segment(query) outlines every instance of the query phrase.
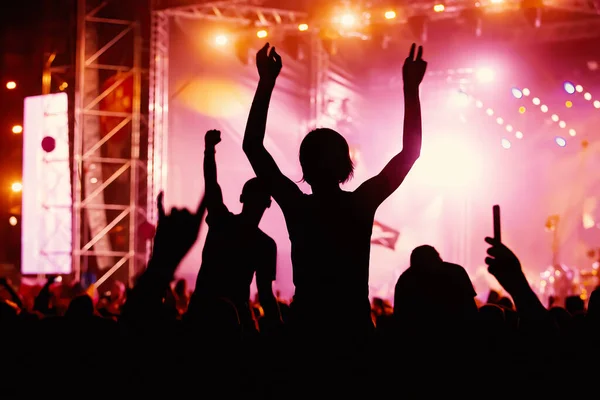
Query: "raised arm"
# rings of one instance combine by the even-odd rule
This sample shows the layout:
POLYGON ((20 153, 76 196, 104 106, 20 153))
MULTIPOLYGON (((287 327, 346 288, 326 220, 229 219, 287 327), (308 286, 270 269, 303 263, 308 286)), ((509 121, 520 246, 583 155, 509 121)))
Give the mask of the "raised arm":
POLYGON ((217 170, 215 156, 216 150, 216 146, 221 140, 221 132, 217 130, 211 130, 206 133, 205 138, 204 167, 205 191, 205 199, 209 216, 212 218, 220 214, 228 211, 223 201, 222 192, 217 179, 217 170))
POLYGON ((243 141, 243 149, 256 175, 269 183, 273 196, 278 203, 295 194, 300 194, 300 190, 293 182, 283 175, 273 158, 264 146, 264 141, 269 105, 276 80, 282 68, 281 58, 273 48, 269 49, 268 43, 257 53, 256 62, 260 78, 250 111, 243 141))
POLYGON ((403 144, 401 152, 392 158, 379 174, 363 183, 356 191, 364 193, 369 202, 376 208, 399 187, 420 155, 422 143, 421 109, 419 95, 419 86, 424 76, 428 64, 422 59, 423 50, 420 45, 415 57, 416 44, 412 44, 408 58, 405 61, 403 68, 404 94, 405 108, 403 132, 403 144))

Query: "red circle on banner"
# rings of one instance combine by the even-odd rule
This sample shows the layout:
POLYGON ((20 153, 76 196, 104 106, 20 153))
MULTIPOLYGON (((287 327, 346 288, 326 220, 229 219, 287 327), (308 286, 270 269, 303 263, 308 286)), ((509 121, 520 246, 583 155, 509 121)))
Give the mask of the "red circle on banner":
POLYGON ((49 136, 47 136, 43 138, 41 143, 42 147, 43 150, 48 153, 53 152, 56 147, 56 142, 54 138, 49 136))

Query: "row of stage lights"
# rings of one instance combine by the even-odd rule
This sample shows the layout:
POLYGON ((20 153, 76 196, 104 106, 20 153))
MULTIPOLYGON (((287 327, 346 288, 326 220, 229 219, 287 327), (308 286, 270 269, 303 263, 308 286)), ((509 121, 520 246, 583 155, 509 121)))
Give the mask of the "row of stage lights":
MULTIPOLYGON (((592 94, 585 91, 582 85, 575 84, 567 80, 563 85, 565 92, 570 95, 578 93, 582 94, 585 100, 591 102, 594 108, 600 109, 600 100, 594 100, 592 94)), ((527 88, 520 89, 518 88, 512 88, 512 94, 516 99, 520 99, 530 97, 533 105, 538 106, 540 111, 543 113, 547 113, 550 111, 548 106, 541 101, 539 97, 535 97, 531 95, 531 91, 527 88)), ((558 114, 554 113, 551 116, 551 121, 558 124, 559 128, 563 129, 567 129, 567 123, 560 118, 558 114)), ((556 144, 561 147, 565 147, 567 143, 566 139, 561 136, 556 136, 555 139, 556 144)), ((574 137, 578 134, 575 129, 569 127, 568 132, 570 137, 574 137)), ((573 107, 573 102, 568 99, 565 103, 565 107, 569 109, 573 107)), ((526 106, 519 106, 519 113, 524 114, 526 111, 526 106)), ((582 142, 585 148, 586 141, 582 142)))
MULTIPOLYGON (((355 27, 360 24, 361 16, 351 12, 348 12, 335 16, 331 19, 333 23, 345 29, 350 29, 355 27)), ((226 46, 230 41, 229 35, 224 33, 220 33, 215 36, 214 41, 217 46, 226 46)), ((385 20, 391 21, 397 19, 398 13, 394 10, 390 10, 383 11, 382 15, 385 20)), ((260 27, 256 32, 256 37, 263 40, 269 36, 269 31, 264 27, 260 27)), ((445 5, 440 3, 434 5, 432 9, 437 13, 445 12, 445 5)), ((299 32, 305 32, 309 31, 309 25, 303 22, 298 24, 297 28, 299 32)), ((492 4, 500 3, 504 0, 492 0, 492 4)))

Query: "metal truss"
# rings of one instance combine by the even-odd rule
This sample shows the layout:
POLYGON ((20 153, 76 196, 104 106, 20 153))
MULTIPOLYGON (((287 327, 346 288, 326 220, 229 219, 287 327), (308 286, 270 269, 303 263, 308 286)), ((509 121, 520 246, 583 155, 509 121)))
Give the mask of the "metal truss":
POLYGON ((220 21, 238 24, 248 26, 255 24, 259 26, 278 26, 284 28, 290 28, 297 29, 297 24, 306 22, 308 15, 303 12, 264 7, 248 4, 248 1, 232 0, 230 1, 218 1, 170 8, 162 11, 168 16, 220 21))
POLYGON ((123 266, 127 264, 129 283, 145 261, 145 255, 139 250, 138 224, 146 218, 145 204, 139 204, 140 183, 146 172, 146 165, 140 161, 140 144, 142 117, 141 103, 143 71, 142 32, 138 21, 131 18, 123 19, 114 2, 95 0, 78 0, 76 74, 73 152, 73 266, 75 279, 80 279, 81 272, 85 270, 89 259, 94 258, 99 268, 104 274, 95 284, 99 285, 123 266), (102 110, 100 106, 103 101, 121 87, 124 81, 133 80, 133 92, 130 112, 123 112, 102 110), (128 136, 131 146, 126 157, 103 155, 102 148, 118 134, 128 136), (125 223, 128 228, 128 243, 122 247, 126 250, 114 250, 109 236, 115 227, 125 223), (114 204, 107 203, 106 189, 116 181, 127 182, 129 188, 126 194, 114 204), (126 57, 108 57, 108 53, 117 46, 129 47, 126 57), (108 132, 101 132, 101 119, 119 119, 118 123, 108 132), (112 76, 110 86, 102 89, 101 77, 112 76), (109 31, 111 36, 105 44, 100 44, 100 29, 106 35, 109 31), (109 221, 108 215, 115 213, 116 217, 109 221), (114 63, 119 58, 121 63, 114 63), (106 170, 111 171, 103 176, 106 170))
MULTIPOLYGON (((156 222, 157 217, 156 202, 157 195, 166 187, 167 169, 168 112, 169 100, 169 33, 170 19, 166 11, 153 11, 151 18, 150 67, 149 80, 149 116, 147 180, 147 199, 148 221, 156 222)), ((150 253, 150 248, 148 248, 148 256, 150 253)))

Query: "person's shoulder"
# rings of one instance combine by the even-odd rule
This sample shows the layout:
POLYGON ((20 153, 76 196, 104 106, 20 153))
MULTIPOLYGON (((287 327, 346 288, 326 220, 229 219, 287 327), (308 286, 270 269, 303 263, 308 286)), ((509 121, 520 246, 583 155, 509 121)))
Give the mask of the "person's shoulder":
POLYGON ((274 239, 266 233, 263 231, 259 229, 259 237, 265 247, 274 248, 276 248, 276 243, 274 239))

